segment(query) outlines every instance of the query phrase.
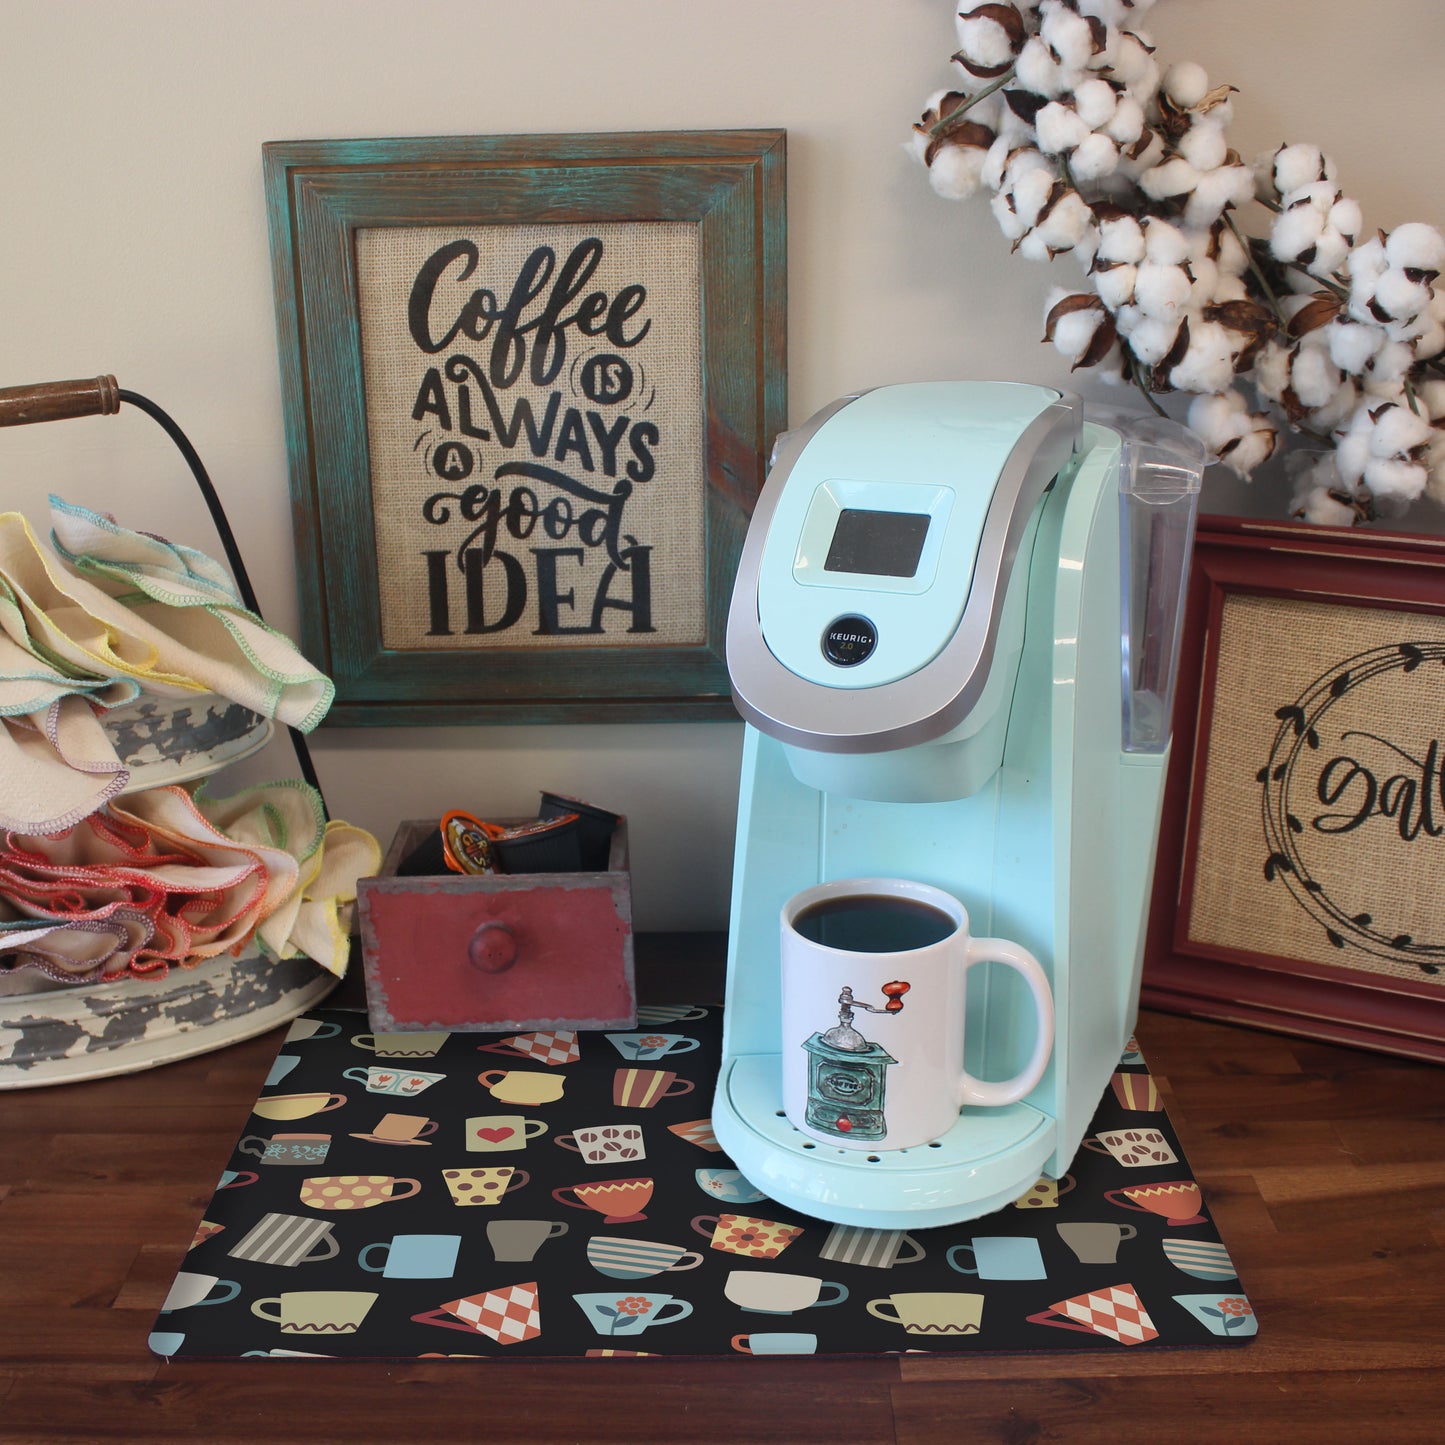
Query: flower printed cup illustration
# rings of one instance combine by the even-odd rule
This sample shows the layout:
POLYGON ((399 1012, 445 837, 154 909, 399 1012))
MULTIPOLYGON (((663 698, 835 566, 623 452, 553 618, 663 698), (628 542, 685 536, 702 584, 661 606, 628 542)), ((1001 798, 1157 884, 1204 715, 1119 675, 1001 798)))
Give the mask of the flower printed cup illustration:
POLYGON ((699 1215, 691 1221, 692 1228, 709 1240, 712 1248, 739 1255, 761 1259, 774 1259, 805 1232, 801 1227, 760 1218, 729 1213, 714 1215, 699 1215))
POLYGON ((634 1335, 652 1326, 676 1323, 691 1315, 694 1307, 688 1302, 668 1294, 652 1292, 626 1294, 614 1292, 575 1294, 573 1298, 581 1308, 596 1332, 602 1336, 634 1335))
POLYGON ((632 1223, 645 1219, 644 1209, 652 1197, 654 1186, 653 1178, 640 1177, 627 1179, 590 1182, 554 1188, 552 1194, 559 1203, 578 1209, 590 1209, 602 1214, 606 1224, 632 1223))
POLYGON ((1258 1333, 1258 1322, 1249 1301, 1242 1296, 1205 1293, 1174 1295, 1173 1300, 1201 1322, 1215 1335, 1241 1338, 1253 1336, 1258 1333))
POLYGON ((426 1073, 377 1065, 349 1068, 343 1071, 343 1077, 349 1080, 363 1083, 368 1093, 409 1097, 419 1094, 432 1085, 443 1080, 447 1076, 436 1073, 426 1073))
POLYGON ((237 1147, 240 1152, 256 1156, 265 1165, 320 1165, 325 1163, 333 1137, 328 1134, 274 1134, 269 1138, 255 1135, 243 1137, 237 1147))
POLYGON ((639 1032, 635 1033, 611 1033, 606 1036, 625 1059, 644 1061, 656 1060, 666 1055, 689 1052, 699 1047, 699 1039, 679 1034, 655 1032, 639 1032))

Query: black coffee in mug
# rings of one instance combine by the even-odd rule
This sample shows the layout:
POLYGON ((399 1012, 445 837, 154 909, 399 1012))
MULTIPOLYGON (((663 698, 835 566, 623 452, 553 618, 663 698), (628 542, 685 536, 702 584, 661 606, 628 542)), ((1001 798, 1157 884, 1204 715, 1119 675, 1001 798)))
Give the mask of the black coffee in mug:
POLYGON ((793 930, 809 942, 835 949, 868 953, 902 952, 924 948, 950 937, 959 927, 951 915, 927 903, 897 895, 851 894, 819 901, 801 910, 792 921, 793 930))

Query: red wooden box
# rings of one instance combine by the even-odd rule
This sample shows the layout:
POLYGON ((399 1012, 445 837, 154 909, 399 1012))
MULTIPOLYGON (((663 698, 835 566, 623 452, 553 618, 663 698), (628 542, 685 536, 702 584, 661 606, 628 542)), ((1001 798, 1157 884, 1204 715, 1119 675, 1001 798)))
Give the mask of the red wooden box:
POLYGON ((436 820, 411 820, 400 825, 378 877, 360 880, 358 902, 369 1018, 378 1032, 633 1028, 637 1024, 626 818, 614 830, 606 872, 396 876, 397 867, 437 826, 436 820))

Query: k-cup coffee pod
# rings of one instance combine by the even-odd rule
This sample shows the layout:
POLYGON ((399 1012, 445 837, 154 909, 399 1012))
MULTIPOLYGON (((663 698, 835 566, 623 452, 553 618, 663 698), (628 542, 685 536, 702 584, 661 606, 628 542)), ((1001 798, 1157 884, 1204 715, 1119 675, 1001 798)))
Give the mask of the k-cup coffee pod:
POLYGON ((588 871, 605 871, 608 867, 612 837, 620 821, 620 815, 575 798, 543 790, 541 797, 540 817, 544 819, 576 813, 578 821, 582 867, 588 871))
POLYGON ((452 810, 443 815, 439 828, 446 868, 454 872, 471 875, 500 871, 493 846, 494 841, 506 831, 501 826, 486 822, 463 810, 452 810))
POLYGON ((574 872, 582 870, 582 863, 578 813, 572 812, 557 817, 505 828, 490 839, 492 853, 501 871, 508 874, 574 872))

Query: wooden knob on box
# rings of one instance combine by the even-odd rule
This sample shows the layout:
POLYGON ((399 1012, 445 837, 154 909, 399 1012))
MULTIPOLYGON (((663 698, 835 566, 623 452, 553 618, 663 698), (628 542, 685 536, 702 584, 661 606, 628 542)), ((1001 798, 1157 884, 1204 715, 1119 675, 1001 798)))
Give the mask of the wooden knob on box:
POLYGON ((474 932, 467 949, 469 962, 481 971, 491 973, 500 973, 509 969, 517 962, 519 951, 516 938, 505 924, 495 921, 488 921, 481 924, 474 932))

